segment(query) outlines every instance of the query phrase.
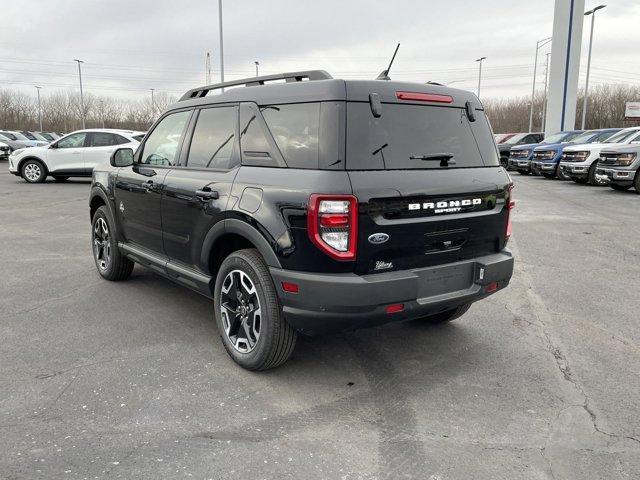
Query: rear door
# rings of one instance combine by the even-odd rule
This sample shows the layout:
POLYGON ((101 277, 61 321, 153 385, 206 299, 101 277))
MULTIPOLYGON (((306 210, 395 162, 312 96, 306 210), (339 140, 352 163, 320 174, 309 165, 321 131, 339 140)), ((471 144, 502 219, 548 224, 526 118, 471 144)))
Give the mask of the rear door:
POLYGON ((194 115, 195 125, 185 141, 180 165, 170 171, 165 180, 162 201, 162 216, 164 249, 172 263, 192 267, 199 265, 203 241, 211 227, 224 218, 233 182, 238 170, 239 163, 238 132, 238 105, 225 105, 198 109, 194 115))
POLYGON ((116 181, 115 192, 116 218, 125 241, 144 248, 156 254, 164 256, 162 237, 161 206, 161 195, 167 173, 178 163, 180 150, 192 110, 184 110, 167 114, 161 119, 136 153, 134 166, 119 169, 116 181))
POLYGON ((484 112, 476 107, 470 118, 466 108, 411 102, 382 103, 381 117, 375 118, 368 102, 347 102, 347 138, 346 165, 359 206, 359 233, 356 272, 362 274, 430 266, 459 261, 497 252, 504 247, 507 222, 506 199, 510 182, 508 175, 499 165, 497 153, 484 112))
POLYGON ((111 155, 117 146, 129 146, 126 144, 131 143, 127 138, 117 134, 109 132, 97 132, 90 132, 87 147, 84 152, 83 158, 84 160, 84 167, 87 173, 91 173, 96 166, 104 163, 108 163, 111 155))

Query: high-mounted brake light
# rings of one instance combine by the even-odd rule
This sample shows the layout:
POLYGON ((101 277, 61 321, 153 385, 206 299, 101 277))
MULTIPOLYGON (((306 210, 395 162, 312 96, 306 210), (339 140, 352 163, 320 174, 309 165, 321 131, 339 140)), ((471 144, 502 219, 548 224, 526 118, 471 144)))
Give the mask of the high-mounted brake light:
POLYGON ((351 195, 332 195, 314 194, 310 196, 307 217, 307 225, 309 238, 318 248, 336 260, 346 261, 354 260, 356 256, 358 219, 357 198, 351 195))
POLYGON ((446 95, 415 92, 396 91, 396 97, 400 100, 415 101, 419 101, 441 103, 453 103, 453 97, 446 95))

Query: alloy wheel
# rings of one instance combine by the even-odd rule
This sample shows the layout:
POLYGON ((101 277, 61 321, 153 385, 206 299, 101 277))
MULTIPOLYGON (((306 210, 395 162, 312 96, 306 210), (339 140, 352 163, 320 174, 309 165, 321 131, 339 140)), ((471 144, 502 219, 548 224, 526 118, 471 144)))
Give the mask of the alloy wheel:
POLYGON ((99 269, 103 271, 107 269, 111 261, 111 247, 108 227, 106 221, 100 216, 95 223, 93 233, 93 247, 95 259, 99 269))
POLYGON ((232 270, 225 278, 222 284, 220 299, 220 311, 225 334, 230 342, 237 351, 243 353, 250 353, 257 344, 260 336, 261 320, 261 310, 257 290, 251 278, 244 272, 240 270, 232 270))
POLYGON ((25 166, 24 170, 24 174, 27 179, 32 182, 37 181, 40 177, 42 172, 40 166, 36 163, 30 163, 25 166))

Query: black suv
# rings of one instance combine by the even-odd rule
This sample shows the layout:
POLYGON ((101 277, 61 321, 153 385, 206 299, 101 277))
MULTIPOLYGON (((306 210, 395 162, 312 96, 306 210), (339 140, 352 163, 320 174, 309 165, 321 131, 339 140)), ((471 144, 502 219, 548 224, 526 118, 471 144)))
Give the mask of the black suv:
POLYGON ((441 323, 461 316, 471 304, 508 285, 513 269, 513 256, 505 247, 510 234, 511 180, 501 164, 481 102, 474 94, 440 86, 398 82, 337 80, 322 70, 266 76, 208 86, 189 91, 156 122, 135 152, 121 147, 111 156, 111 165, 94 168, 90 204, 93 252, 99 273, 108 280, 126 280, 136 262, 213 299, 215 316, 222 340, 230 356, 243 367, 256 370, 274 367, 289 359, 298 335, 355 328, 410 318, 441 323))

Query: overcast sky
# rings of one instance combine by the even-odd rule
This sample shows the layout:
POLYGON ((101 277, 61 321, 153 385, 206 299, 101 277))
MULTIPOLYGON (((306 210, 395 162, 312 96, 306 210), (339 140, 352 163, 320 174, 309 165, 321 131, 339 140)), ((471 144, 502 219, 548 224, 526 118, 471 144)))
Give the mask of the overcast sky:
MULTIPOLYGON (((369 0, 223 0, 225 67, 226 80, 254 75, 254 61, 259 60, 261 74, 304 69, 326 69, 336 78, 373 78, 386 66, 397 42, 402 44, 391 75, 395 79, 452 83, 458 88, 477 89, 477 58, 485 55, 482 96, 491 98, 530 94, 536 40, 552 35, 554 0, 444 0, 369 0)), ((77 88, 77 68, 73 58, 84 59, 83 74, 86 90, 95 94, 135 98, 149 93, 150 88, 176 95, 205 82, 205 52, 212 51, 213 81, 219 80, 218 1, 212 0, 2 0, 0 38, 0 87, 17 88, 35 94, 34 84, 42 85, 43 95, 61 88, 77 88)), ((597 13, 592 66, 592 83, 640 83, 640 0, 609 0, 607 8, 597 13)), ((589 24, 585 23, 581 64, 586 65, 589 24)), ((542 89, 545 48, 540 56, 539 83, 542 89)), ((587 10, 599 3, 587 0, 587 10)))

